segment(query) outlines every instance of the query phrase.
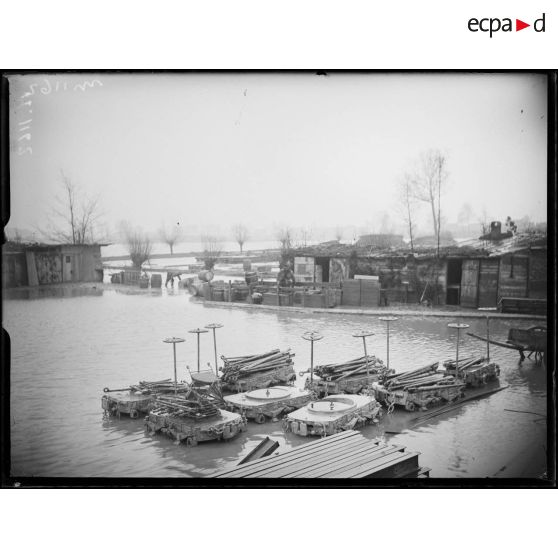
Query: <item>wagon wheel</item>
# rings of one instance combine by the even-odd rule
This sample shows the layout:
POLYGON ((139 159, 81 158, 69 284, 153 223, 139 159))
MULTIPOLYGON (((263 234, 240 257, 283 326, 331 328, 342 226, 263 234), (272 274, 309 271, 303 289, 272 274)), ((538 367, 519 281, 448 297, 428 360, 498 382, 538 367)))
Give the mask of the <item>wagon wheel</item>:
POLYGON ((405 406, 406 410, 413 412, 416 408, 415 404, 412 402, 407 402, 405 406))
POLYGON ((185 441, 187 447, 194 447, 198 445, 198 441, 193 437, 187 437, 185 441))
POLYGON ((131 409, 129 414, 131 419, 135 419, 138 418, 139 414, 137 410, 135 409, 131 409))
POLYGON ((257 424, 261 424, 265 423, 266 419, 265 415, 260 413, 261 414, 256 415, 255 419, 254 419, 257 424))

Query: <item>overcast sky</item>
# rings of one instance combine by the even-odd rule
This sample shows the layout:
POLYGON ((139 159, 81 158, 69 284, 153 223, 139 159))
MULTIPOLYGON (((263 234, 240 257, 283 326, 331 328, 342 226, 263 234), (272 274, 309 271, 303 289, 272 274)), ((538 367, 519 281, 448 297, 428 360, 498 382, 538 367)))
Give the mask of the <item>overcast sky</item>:
POLYGON ((449 221, 455 221, 463 203, 469 203, 478 215, 485 209, 491 218, 530 216, 534 221, 546 220, 547 110, 546 77, 534 75, 402 74, 236 74, 35 75, 11 77, 11 226, 31 229, 44 223, 55 196, 61 193, 60 169, 87 193, 99 194, 107 224, 112 229, 122 218, 148 229, 157 229, 162 222, 209 227, 220 224, 223 230, 240 221, 249 227, 349 225, 373 224, 384 211, 397 220, 395 191, 401 174, 412 169, 421 152, 434 147, 446 153, 449 176, 442 209, 449 221))

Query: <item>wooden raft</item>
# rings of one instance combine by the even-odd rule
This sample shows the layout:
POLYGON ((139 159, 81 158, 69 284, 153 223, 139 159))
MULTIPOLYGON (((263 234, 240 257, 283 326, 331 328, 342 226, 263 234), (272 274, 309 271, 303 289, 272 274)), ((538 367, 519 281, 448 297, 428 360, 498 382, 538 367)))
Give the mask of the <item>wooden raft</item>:
POLYGON ((305 444, 277 455, 268 456, 255 461, 240 465, 211 476, 215 478, 325 478, 330 479, 353 478, 415 478, 427 476, 429 469, 420 467, 418 463, 419 452, 408 452, 403 446, 387 445, 378 440, 369 440, 357 431, 350 430, 305 444))

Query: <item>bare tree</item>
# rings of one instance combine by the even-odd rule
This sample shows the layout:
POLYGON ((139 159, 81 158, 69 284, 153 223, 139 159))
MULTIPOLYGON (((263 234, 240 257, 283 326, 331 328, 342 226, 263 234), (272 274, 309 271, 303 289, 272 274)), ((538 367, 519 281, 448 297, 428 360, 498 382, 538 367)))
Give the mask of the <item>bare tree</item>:
POLYGON ((23 236, 21 232, 18 228, 10 229, 6 228, 5 231, 6 240, 13 243, 17 244, 21 244, 23 241, 23 236))
POLYGON ((203 249, 203 254, 204 262, 206 269, 211 270, 213 269, 222 251, 222 245, 220 241, 215 236, 209 235, 203 235, 201 238, 203 249))
POLYGON ((233 226, 233 233, 236 241, 239 245, 240 250, 241 254, 243 251, 243 247, 248 237, 248 231, 246 227, 242 224, 239 223, 233 226))
POLYGON ((38 230, 53 241, 71 244, 91 244, 96 242, 96 225, 101 215, 98 197, 90 198, 80 192, 79 188, 61 171, 63 194, 61 198, 57 198, 57 206, 52 210, 56 224, 51 217, 47 230, 38 230))
POLYGON ((281 248, 283 252, 291 250, 293 246, 293 239, 292 230, 288 227, 283 227, 277 230, 276 237, 280 244, 281 248))
POLYGON ((334 234, 334 238, 337 242, 341 242, 341 241, 343 237, 343 230, 341 226, 337 225, 335 228, 334 234))
POLYGON ((481 226, 482 235, 483 235, 487 234, 490 230, 489 223, 489 219, 487 211, 485 207, 483 207, 482 212, 480 216, 481 226))
POLYGON ((125 240, 130 258, 134 267, 141 269, 142 264, 148 261, 152 250, 152 244, 148 236, 138 227, 134 227, 125 222, 121 224, 121 234, 125 240))
POLYGON ((417 175, 416 186, 414 189, 414 195, 419 200, 428 203, 431 210, 434 233, 437 243, 437 256, 439 256, 440 236, 441 210, 441 198, 442 192, 447 176, 445 156, 438 150, 433 149, 423 154, 420 163, 420 168, 417 175))
MULTIPOLYGON (((312 230, 306 227, 302 227, 300 230, 300 246, 302 247, 306 247, 312 235, 312 230)), ((287 232, 289 234, 290 234, 288 230, 287 232)))
POLYGON ((163 224, 159 231, 160 239, 169 246, 170 252, 173 255, 173 250, 176 243, 180 242, 182 238, 182 231, 180 227, 180 223, 177 222, 176 224, 169 228, 168 228, 163 224))
POLYGON ((415 199, 413 194, 415 186, 411 175, 405 174, 401 182, 400 191, 400 202, 406 226, 410 238, 411 250, 414 253, 414 234, 415 226, 414 221, 415 199))

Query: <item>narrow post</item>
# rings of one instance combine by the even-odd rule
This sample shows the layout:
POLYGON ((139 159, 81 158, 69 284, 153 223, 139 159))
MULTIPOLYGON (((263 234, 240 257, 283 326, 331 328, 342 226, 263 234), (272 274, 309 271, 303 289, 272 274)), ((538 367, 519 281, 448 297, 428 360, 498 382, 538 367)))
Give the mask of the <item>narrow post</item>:
POLYGON ((313 385, 313 368, 314 346, 314 342, 319 340, 323 338, 323 335, 316 331, 309 331, 302 334, 302 338, 311 342, 311 350, 310 371, 310 375, 311 385, 313 385))
POLYGON ((199 374, 200 370, 200 334, 208 332, 208 330, 198 328, 193 330, 189 330, 190 333, 194 333, 197 334, 197 371, 199 374))
POLYGON ((390 366, 389 352, 390 346, 389 342, 390 336, 390 334, 389 325, 391 321, 396 321, 398 318, 394 316, 383 316, 379 318, 379 319, 386 322, 387 330, 387 367, 389 370, 390 366))
POLYGON ((174 376, 175 392, 175 396, 177 393, 177 376, 176 357, 176 345, 177 344, 173 343, 173 350, 174 370, 174 376))
POLYGON ((460 330, 463 329, 467 328, 470 326, 468 324, 460 323, 452 323, 447 325, 449 327, 457 330, 456 353, 456 378, 460 377, 459 376, 459 350, 460 330))
POLYGON ((311 364, 310 368, 311 372, 311 383, 313 383, 313 363, 314 345, 314 341, 312 338, 311 343, 311 364))
POLYGON ((373 332, 369 331, 362 330, 362 331, 352 334, 353 337, 362 337, 363 341, 365 360, 366 365, 367 381, 367 385, 369 385, 370 376, 369 373, 369 363, 368 359, 366 341, 366 337, 370 336, 375 334, 373 332))
POLYGON ((362 279, 359 279, 359 306, 362 306, 362 279))
MULTIPOLYGON (((490 316, 487 312, 486 317, 486 328, 487 350, 487 362, 490 362, 490 345, 489 334, 490 336, 489 325, 490 316)), ((493 311, 497 311, 497 307, 492 307, 488 308, 479 308, 479 310, 486 311, 486 312, 493 311)))
POLYGON ((186 341, 182 338, 173 337, 171 338, 167 338, 163 340, 163 342, 168 343, 172 343, 173 345, 173 349, 174 371, 174 387, 175 397, 177 394, 177 377, 176 354, 176 344, 179 343, 186 341))
POLYGON ((217 354, 216 333, 216 329, 223 327, 223 324, 217 323, 212 323, 207 325, 206 324, 205 328, 214 330, 213 331, 214 350, 215 366, 215 374, 218 378, 218 363, 217 354))

